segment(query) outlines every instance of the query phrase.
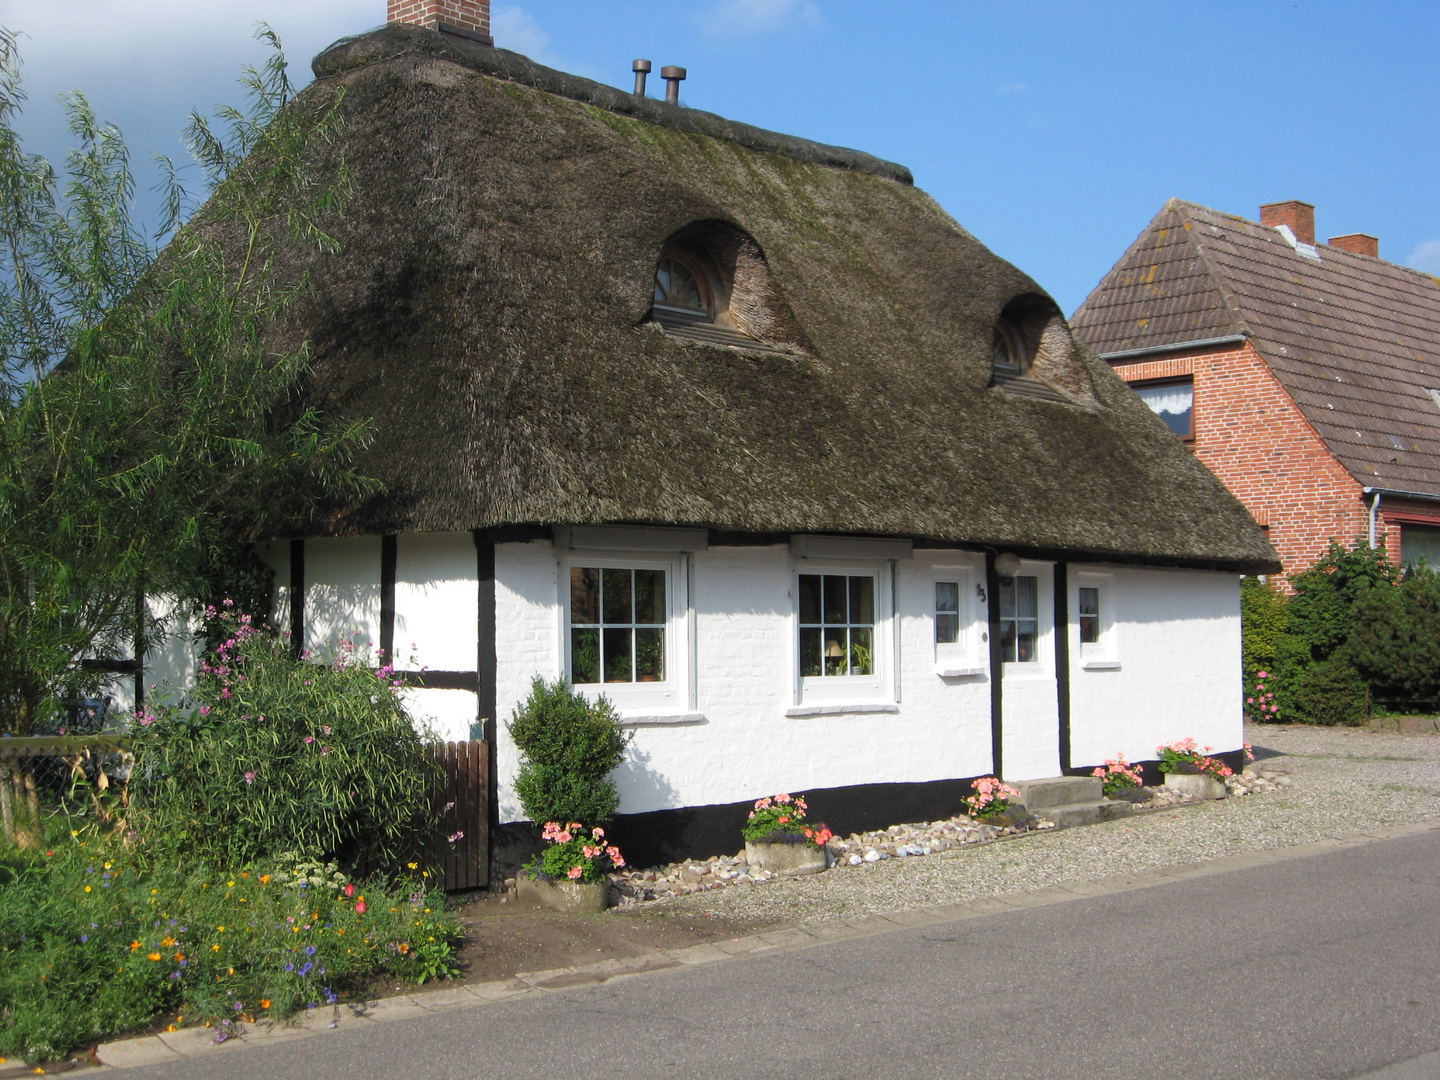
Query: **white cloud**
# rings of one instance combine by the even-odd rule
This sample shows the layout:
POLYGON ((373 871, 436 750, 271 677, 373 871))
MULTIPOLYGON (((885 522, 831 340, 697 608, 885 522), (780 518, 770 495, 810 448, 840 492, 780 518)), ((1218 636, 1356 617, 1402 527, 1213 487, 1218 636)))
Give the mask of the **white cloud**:
POLYGON ((769 33, 794 26, 813 27, 820 25, 818 6, 815 0, 717 0, 712 8, 700 17, 701 23, 707 33, 713 35, 748 35, 769 33))
POLYGON ((997 88, 997 93, 1004 94, 1010 94, 1019 93, 1028 90, 1028 84, 1021 82, 1012 82, 1001 83, 997 88))
POLYGON ((1407 260, 1407 265, 1412 268, 1440 276, 1440 240, 1426 240, 1417 245, 1407 260))
POLYGON ((491 32, 497 46, 520 53, 539 63, 552 67, 559 66, 558 58, 549 52, 551 37, 536 21, 534 17, 520 7, 508 5, 497 5, 492 7, 491 18, 491 32))

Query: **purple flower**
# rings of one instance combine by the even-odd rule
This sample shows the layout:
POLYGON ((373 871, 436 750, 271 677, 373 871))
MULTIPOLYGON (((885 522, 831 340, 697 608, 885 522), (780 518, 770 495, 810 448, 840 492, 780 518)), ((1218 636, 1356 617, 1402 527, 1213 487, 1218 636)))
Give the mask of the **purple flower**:
POLYGON ((295 965, 292 963, 288 963, 285 965, 285 969, 286 973, 295 971, 295 965))
POLYGON ((87 943, 89 939, 88 935, 82 934, 80 938, 81 943, 87 943))
POLYGON ((315 955, 316 951, 316 947, 312 945, 308 945, 304 951, 307 956, 311 956, 315 955))
POLYGON ((251 771, 246 771, 244 774, 244 779, 247 785, 252 785, 256 778, 255 772, 251 771))

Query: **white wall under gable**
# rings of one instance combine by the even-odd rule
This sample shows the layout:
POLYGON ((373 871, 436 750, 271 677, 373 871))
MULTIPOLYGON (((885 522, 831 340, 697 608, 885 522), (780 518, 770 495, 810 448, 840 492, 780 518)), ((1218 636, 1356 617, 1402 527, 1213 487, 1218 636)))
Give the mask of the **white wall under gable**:
POLYGON ((1102 592, 1102 604, 1111 603, 1117 640, 1110 666, 1086 668, 1073 619, 1070 631, 1071 757, 1074 766, 1098 765, 1120 751, 1130 760, 1155 759, 1157 745, 1189 737, 1220 752, 1238 750, 1243 742, 1238 575, 1220 572, 1112 566, 1070 567, 1071 611, 1076 611, 1075 592, 1086 570, 1099 571, 1110 587, 1102 592))
POLYGON ((380 637, 380 537, 312 539, 305 542, 305 575, 304 650, 329 651, 341 638, 350 638, 367 656, 378 646, 380 637))
POLYGON ((433 534, 401 534, 397 539, 394 645, 396 667, 408 670, 424 668, 435 671, 474 671, 476 666, 478 626, 477 561, 475 544, 470 533, 441 533, 433 534))

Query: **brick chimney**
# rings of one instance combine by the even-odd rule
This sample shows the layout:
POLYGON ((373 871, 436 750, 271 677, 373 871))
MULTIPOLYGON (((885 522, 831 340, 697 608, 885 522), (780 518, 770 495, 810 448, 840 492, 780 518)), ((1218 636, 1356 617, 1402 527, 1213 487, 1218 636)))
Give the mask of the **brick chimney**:
POLYGON ((1290 229, 1298 243, 1310 245, 1315 245, 1314 205, 1296 200, 1285 201, 1260 206, 1262 224, 1271 227, 1285 225, 1290 229))
POLYGON ((388 0, 388 22, 411 24, 474 40, 487 45, 493 45, 490 29, 490 0, 388 0))
POLYGON ((1379 259, 1379 242, 1377 237, 1361 233, 1354 233, 1330 238, 1327 244, 1346 251, 1379 259))

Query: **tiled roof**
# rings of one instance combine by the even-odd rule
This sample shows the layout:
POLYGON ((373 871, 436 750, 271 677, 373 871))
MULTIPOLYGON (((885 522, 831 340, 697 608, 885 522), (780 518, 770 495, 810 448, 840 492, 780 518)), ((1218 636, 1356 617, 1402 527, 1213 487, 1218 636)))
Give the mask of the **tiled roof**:
POLYGON ((1310 253, 1291 244, 1280 230, 1179 200, 1171 199, 1070 320, 1077 336, 1102 354, 1233 335, 1247 336, 1338 460, 1364 485, 1440 495, 1440 405, 1426 390, 1440 390, 1440 279, 1386 261, 1320 244, 1310 253))

